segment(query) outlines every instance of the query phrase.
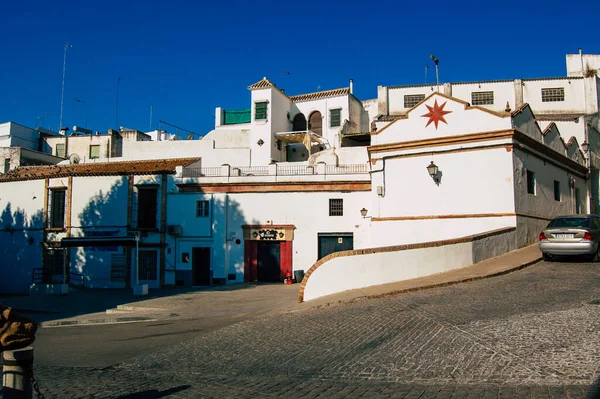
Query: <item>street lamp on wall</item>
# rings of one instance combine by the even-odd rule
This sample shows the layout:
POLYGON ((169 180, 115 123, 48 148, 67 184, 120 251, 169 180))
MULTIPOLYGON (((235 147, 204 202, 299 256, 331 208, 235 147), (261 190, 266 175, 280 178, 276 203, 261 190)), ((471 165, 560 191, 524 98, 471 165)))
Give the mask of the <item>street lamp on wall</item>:
POLYGON ((362 217, 365 218, 368 212, 368 210, 367 209, 363 207, 360 211, 362 217))
POLYGON ((427 165, 427 170, 429 174, 437 185, 439 183, 439 179, 437 175, 438 173, 439 168, 438 167, 432 160, 428 166, 427 165))
POLYGON ((581 148, 584 153, 587 153, 589 149, 589 144, 585 141, 581 144, 581 148))

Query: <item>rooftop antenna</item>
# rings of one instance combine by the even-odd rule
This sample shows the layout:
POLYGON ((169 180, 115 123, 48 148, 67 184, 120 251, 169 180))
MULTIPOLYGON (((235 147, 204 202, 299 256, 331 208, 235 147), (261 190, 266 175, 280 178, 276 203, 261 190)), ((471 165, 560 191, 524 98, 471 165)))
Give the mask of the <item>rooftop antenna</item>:
POLYGON ((151 103, 150 108, 150 118, 149 127, 149 131, 152 131, 152 116, 153 110, 153 106, 151 103))
POLYGON ((72 47, 73 46, 67 43, 64 48, 63 72, 62 79, 62 83, 61 104, 59 126, 58 130, 59 132, 62 127, 63 112, 64 100, 64 88, 65 84, 66 66, 66 61, 67 49, 72 47))
POLYGON ((436 69, 436 80, 437 90, 439 93, 439 80, 438 69, 439 59, 438 59, 432 54, 429 55, 429 56, 431 60, 435 63, 436 69))
POLYGON ((427 84, 428 73, 428 69, 430 68, 429 64, 426 64, 425 67, 425 82, 423 83, 427 84))
POLYGON ((117 80, 116 99, 116 126, 118 130, 119 128, 119 119, 118 115, 119 99, 119 89, 120 77, 118 77, 117 80))

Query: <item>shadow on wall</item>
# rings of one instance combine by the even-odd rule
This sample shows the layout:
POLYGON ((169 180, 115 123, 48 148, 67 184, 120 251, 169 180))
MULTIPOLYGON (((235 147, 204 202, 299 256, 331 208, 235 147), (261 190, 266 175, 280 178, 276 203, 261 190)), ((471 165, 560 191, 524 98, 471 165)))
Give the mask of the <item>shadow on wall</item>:
POLYGON ((23 210, 19 208, 13 211, 9 202, 0 215, 0 294, 28 294, 32 279, 32 269, 41 267, 42 261, 42 248, 41 244, 43 231, 43 212, 39 210, 30 216, 23 210))
MULTIPOLYGON (((82 237, 105 236, 125 236, 127 232, 127 210, 128 190, 126 178, 121 177, 105 192, 101 190, 91 198, 78 217, 79 219, 78 226, 74 226, 78 231, 73 235, 82 237)), ((89 282, 93 280, 97 284, 109 287, 111 283, 111 255, 116 254, 125 255, 124 247, 74 247, 75 255, 71 260, 71 272, 79 273, 84 275, 85 285, 89 287, 89 282)))

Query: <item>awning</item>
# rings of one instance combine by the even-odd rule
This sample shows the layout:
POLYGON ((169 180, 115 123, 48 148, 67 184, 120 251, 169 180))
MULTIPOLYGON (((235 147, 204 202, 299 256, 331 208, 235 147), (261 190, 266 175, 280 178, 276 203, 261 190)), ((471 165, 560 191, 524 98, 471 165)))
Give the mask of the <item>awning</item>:
POLYGON ((281 132, 275 134, 276 138, 284 142, 293 143, 306 143, 308 137, 310 136, 311 144, 328 144, 328 140, 317 134, 311 131, 297 131, 295 132, 281 132))
POLYGON ((94 237, 75 237, 63 238, 61 241, 61 247, 98 247, 131 246, 135 246, 136 244, 135 237, 127 236, 96 236, 94 237))

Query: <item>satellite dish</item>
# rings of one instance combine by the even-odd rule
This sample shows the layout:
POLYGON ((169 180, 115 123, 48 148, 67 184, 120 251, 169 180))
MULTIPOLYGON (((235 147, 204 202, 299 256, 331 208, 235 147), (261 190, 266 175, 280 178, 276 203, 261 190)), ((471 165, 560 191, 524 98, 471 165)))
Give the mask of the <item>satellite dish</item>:
POLYGON ((186 136, 186 140, 194 140, 195 135, 191 133, 186 136))
POLYGON ((80 158, 78 154, 74 153, 69 156, 69 160, 70 164, 78 164, 80 162, 80 158))

